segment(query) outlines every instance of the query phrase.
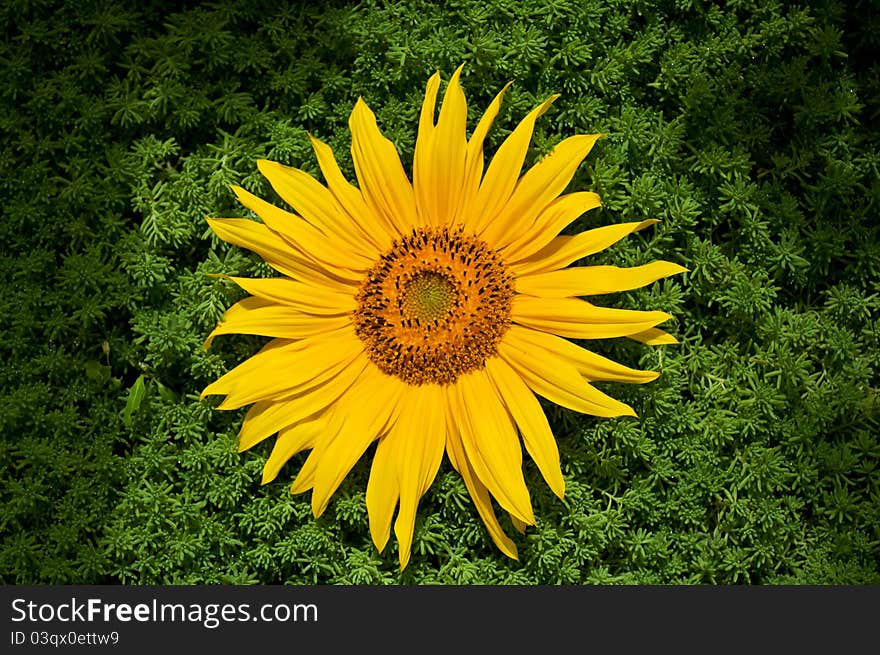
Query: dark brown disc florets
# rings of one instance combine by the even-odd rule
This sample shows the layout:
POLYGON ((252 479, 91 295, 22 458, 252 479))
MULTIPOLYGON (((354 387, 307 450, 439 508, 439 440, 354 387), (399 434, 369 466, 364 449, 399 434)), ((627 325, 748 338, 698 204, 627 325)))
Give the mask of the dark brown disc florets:
POLYGON ((462 228, 416 228, 411 234, 395 242, 368 273, 356 297, 358 307, 354 314, 355 328, 371 359, 382 371, 415 385, 430 383, 451 384, 462 374, 481 368, 486 360, 496 354, 498 344, 510 325, 511 302, 514 291, 514 279, 496 252, 480 239, 465 234, 462 228))

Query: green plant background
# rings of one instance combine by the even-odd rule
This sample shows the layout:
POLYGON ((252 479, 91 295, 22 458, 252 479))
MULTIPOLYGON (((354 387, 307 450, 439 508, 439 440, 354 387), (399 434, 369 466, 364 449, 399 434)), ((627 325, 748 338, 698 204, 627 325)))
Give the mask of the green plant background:
POLYGON ((871 2, 540 0, 475 0, 289 4, 268 1, 195 3, 5 1, 0 6, 0 99, 2 219, 0 223, 0 427, 2 455, 0 583, 612 583, 880 583, 880 476, 878 472, 880 293, 878 7, 871 2), (516 538, 521 561, 508 560, 493 547, 459 479, 447 462, 421 504, 410 566, 400 574, 395 543, 379 554, 370 542, 364 500, 368 460, 357 465, 321 519, 311 518, 308 497, 287 492, 301 457, 268 486, 259 486, 261 467, 271 443, 238 455, 235 438, 244 411, 218 412, 197 397, 205 385, 255 351, 259 338, 222 337, 205 353, 202 340, 240 292, 207 273, 266 275, 271 271, 248 252, 219 242, 207 229, 205 216, 242 216, 228 184, 271 196, 254 163, 262 156, 317 172, 307 133, 329 141, 351 176, 347 119, 356 98, 363 95, 409 166, 424 83, 435 69, 447 77, 461 63, 473 122, 504 83, 514 81, 488 143, 493 150, 527 111, 554 91, 564 94, 539 123, 527 165, 569 134, 608 132, 579 171, 572 186, 601 192, 606 207, 580 219, 577 228, 655 217, 663 222, 593 258, 593 262, 633 265, 664 257, 693 271, 647 288, 601 300, 617 306, 670 311, 679 345, 652 348, 624 340, 589 345, 625 363, 662 370, 659 380, 643 386, 605 384, 603 389, 633 405, 641 419, 598 420, 548 406, 568 485, 564 502, 553 497, 530 462, 525 467, 539 524, 516 538))

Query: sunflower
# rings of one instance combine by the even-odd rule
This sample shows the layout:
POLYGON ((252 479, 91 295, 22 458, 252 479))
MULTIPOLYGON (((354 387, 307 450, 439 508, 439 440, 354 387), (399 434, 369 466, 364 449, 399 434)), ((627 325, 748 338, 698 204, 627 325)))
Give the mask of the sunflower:
POLYGON ((394 524, 401 569, 409 560, 418 502, 434 480, 445 453, 463 480, 493 541, 504 554, 516 559, 516 547, 499 524, 492 498, 519 530, 536 523, 522 469, 522 444, 553 492, 561 498, 565 490, 557 446, 536 394, 571 410, 601 417, 635 416, 634 410, 593 387, 595 381, 646 383, 659 374, 623 366, 566 340, 628 337, 647 344, 676 343, 673 337, 654 327, 670 318, 669 313, 600 307, 580 297, 634 289, 687 269, 664 260, 632 268, 570 265, 657 221, 649 220, 611 225, 568 236, 558 234, 582 214, 601 206, 598 194, 585 191, 562 193, 601 134, 571 136, 520 177, 535 122, 558 96, 552 96, 529 113, 500 146, 484 172, 484 140, 496 116, 506 87, 494 98, 469 138, 465 135, 467 111, 458 68, 449 81, 436 120, 435 107, 441 80, 438 72, 429 79, 420 115, 411 184, 393 143, 381 134, 372 110, 359 98, 349 118, 357 187, 344 177, 329 146, 310 136, 325 185, 301 170, 265 160, 256 163, 275 191, 296 213, 275 206, 237 186, 232 188, 241 204, 263 220, 208 219, 219 238, 254 251, 283 276, 265 279, 229 278, 251 295, 231 307, 208 339, 233 332, 273 338, 255 355, 208 386, 202 393, 226 395, 219 408, 232 410, 251 404, 239 433, 241 452, 277 433, 261 479, 268 484, 295 453, 310 451, 290 490, 295 494, 310 490, 313 515, 320 516, 343 479, 375 441, 366 498, 372 542, 382 552, 394 524))

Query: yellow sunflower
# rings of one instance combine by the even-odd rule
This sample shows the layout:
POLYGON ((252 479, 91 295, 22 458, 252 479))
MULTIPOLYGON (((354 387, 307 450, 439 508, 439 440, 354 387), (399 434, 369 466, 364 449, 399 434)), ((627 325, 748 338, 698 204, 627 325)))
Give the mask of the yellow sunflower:
POLYGON ((401 569, 409 560, 417 506, 446 455, 464 482, 496 546, 515 559, 518 551, 497 520, 492 498, 520 530, 535 520, 522 470, 522 443, 554 493, 561 498, 565 490, 557 446, 536 395, 575 411, 603 417, 636 416, 631 408, 592 387, 592 381, 649 382, 659 374, 625 367, 566 340, 629 337, 647 344, 674 343, 676 339, 654 327, 671 317, 668 313, 599 307, 579 297, 634 289, 687 269, 665 261, 629 268, 570 265, 657 221, 651 220, 606 226, 565 237, 558 233, 582 214, 600 206, 598 194, 582 191, 560 195, 601 134, 568 137, 520 177, 535 122, 558 96, 553 96, 529 113, 500 146, 484 173, 483 141, 497 115, 506 86, 491 103, 468 140, 466 133, 467 109, 457 70, 450 80, 435 121, 440 73, 429 78, 420 116, 411 184, 393 144, 379 132, 373 111, 359 98, 349 119, 357 187, 344 178, 328 145, 311 139, 325 185, 300 170, 265 160, 256 164, 293 213, 275 206, 238 187, 232 187, 240 202, 263 220, 209 219, 218 237, 256 252, 283 277, 233 280, 251 296, 232 306, 208 339, 228 332, 273 337, 262 350, 206 388, 202 395, 225 394, 220 409, 236 409, 252 403, 239 434, 242 452, 276 433, 278 437, 263 470, 263 484, 273 480, 292 455, 311 450, 292 486, 293 493, 311 490, 314 516, 321 515, 339 484, 372 444, 376 442, 366 494, 371 537, 382 552, 394 525, 401 569))

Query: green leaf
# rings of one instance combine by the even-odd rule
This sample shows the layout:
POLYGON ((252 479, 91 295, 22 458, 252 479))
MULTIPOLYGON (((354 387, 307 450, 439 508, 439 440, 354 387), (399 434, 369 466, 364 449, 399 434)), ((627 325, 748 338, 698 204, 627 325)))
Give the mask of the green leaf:
POLYGON ((132 416, 134 412, 138 410, 145 396, 145 378, 142 373, 129 390, 129 395, 123 415, 123 421, 127 428, 131 428, 132 424, 132 416))

